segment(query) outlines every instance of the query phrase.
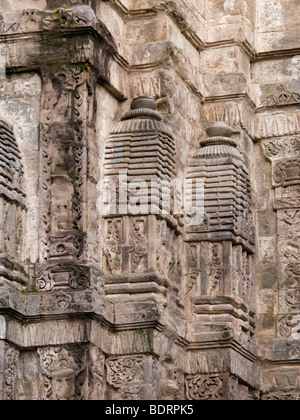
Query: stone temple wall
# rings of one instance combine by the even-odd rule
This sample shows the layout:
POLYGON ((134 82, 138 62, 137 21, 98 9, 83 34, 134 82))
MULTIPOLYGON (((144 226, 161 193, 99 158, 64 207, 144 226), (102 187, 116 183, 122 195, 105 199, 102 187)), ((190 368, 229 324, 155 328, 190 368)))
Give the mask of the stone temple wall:
POLYGON ((261 400, 300 400, 300 44, 299 29, 300 1, 293 0, 0 0, 0 400, 261 400), (168 212, 165 208, 164 191, 159 185, 185 185, 184 194, 201 211, 196 221, 185 206, 176 212, 180 190, 172 189, 168 212), (139 212, 131 212, 127 204, 132 198, 139 202, 139 212), (137 179, 143 180, 143 188, 134 189, 137 179))

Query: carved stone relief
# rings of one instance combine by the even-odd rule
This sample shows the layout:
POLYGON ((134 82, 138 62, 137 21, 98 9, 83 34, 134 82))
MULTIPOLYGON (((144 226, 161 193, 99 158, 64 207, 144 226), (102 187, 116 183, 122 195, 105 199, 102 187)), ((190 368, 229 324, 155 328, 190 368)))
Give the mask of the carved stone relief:
POLYGON ((37 274, 36 287, 37 292, 49 291, 55 288, 64 288, 68 287, 74 289, 84 289, 88 287, 90 279, 89 267, 80 266, 76 266, 72 264, 57 264, 47 266, 41 266, 37 274))
POLYGON ((300 159, 287 159, 274 165, 274 173, 273 178, 275 187, 286 187, 299 184, 300 180, 300 159))
POLYGON ((299 103, 300 101, 300 94, 296 92, 293 92, 283 85, 279 85, 274 93, 270 95, 265 99, 264 100, 261 105, 270 107, 271 106, 284 106, 292 104, 299 103))
POLYGON ((63 257, 80 258, 83 250, 82 217, 82 210, 83 190, 85 175, 83 175, 85 156, 86 109, 87 91, 84 80, 84 67, 63 65, 58 72, 50 72, 42 76, 44 80, 42 121, 41 126, 42 149, 41 153, 42 169, 42 206, 43 210, 42 225, 44 234, 42 255, 44 259, 63 257), (72 128, 66 130, 62 125, 72 120, 72 128), (64 189, 64 196, 60 193, 64 189))
POLYGON ((209 375, 197 374, 195 375, 188 375, 186 379, 186 396, 188 400, 223 400, 223 375, 209 375))
POLYGON ((107 363, 107 381, 109 385, 110 385, 118 391, 117 394, 119 398, 127 400, 136 399, 142 399, 143 386, 144 380, 144 376, 143 357, 128 357, 130 356, 120 358, 108 360, 107 363))
POLYGON ((300 137, 294 136, 295 137, 279 138, 275 138, 271 140, 266 140, 262 142, 263 149, 266 156, 271 159, 274 158, 289 158, 296 157, 300 156, 300 137))
POLYGON ((40 361, 42 389, 42 400, 81 400, 83 397, 83 386, 86 374, 87 350, 85 347, 80 347, 68 350, 62 347, 49 347, 37 349, 40 357, 40 361))
POLYGON ((122 219, 117 219, 107 220, 106 224, 107 226, 107 230, 106 237, 104 245, 104 254, 106 259, 107 269, 113 274, 120 273, 122 269, 122 246, 123 242, 122 229, 122 219))
POLYGON ((88 396, 89 400, 100 400, 104 399, 105 381, 105 357, 101 351, 97 347, 93 346, 90 348, 89 371, 89 377, 90 383, 89 394, 88 396))
POLYGON ((4 386, 4 400, 16 400, 16 388, 17 376, 19 356, 19 351, 12 346, 6 345, 5 348, 4 370, 3 374, 4 386))

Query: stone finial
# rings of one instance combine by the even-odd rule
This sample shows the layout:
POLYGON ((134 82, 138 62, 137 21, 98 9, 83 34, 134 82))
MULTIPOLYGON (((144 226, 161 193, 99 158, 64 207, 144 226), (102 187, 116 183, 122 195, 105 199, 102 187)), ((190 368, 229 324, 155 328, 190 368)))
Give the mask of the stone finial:
POLYGON ((150 96, 139 96, 141 97, 134 98, 131 104, 131 110, 142 109, 149 109, 156 110, 157 108, 157 104, 155 98, 150 96))
POLYGON ((234 132, 233 128, 232 128, 225 123, 221 121, 215 123, 211 126, 207 128, 206 133, 207 133, 207 137, 200 142, 201 147, 202 147, 214 144, 214 145, 221 144, 226 144, 231 146, 236 147, 237 145, 236 141, 230 138, 234 133, 234 132))
POLYGON ((122 120, 126 120, 138 118, 139 119, 154 119, 160 121, 163 119, 160 113, 156 111, 157 105, 155 98, 150 96, 139 96, 141 97, 134 98, 131 104, 130 111, 126 113, 122 120))
POLYGON ((229 126, 225 123, 221 121, 214 123, 212 126, 208 127, 206 131, 208 135, 208 137, 230 137, 234 134, 234 130, 229 126))

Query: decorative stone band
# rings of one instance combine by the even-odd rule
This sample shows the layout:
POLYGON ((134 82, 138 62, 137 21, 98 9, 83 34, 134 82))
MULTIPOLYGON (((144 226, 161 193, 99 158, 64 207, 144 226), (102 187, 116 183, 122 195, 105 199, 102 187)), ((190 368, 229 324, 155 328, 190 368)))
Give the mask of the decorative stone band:
POLYGON ((235 140, 222 136, 215 136, 211 138, 206 138, 201 141, 200 144, 202 148, 209 145, 229 145, 235 147, 237 147, 237 143, 235 140))
POLYGON ((17 12, 0 15, 0 35, 4 36, 17 34, 42 32, 47 31, 51 32, 56 31, 65 31, 69 29, 86 28, 92 28, 100 34, 103 35, 112 42, 112 38, 105 27, 97 18, 93 10, 88 6, 78 6, 67 9, 62 7, 56 10, 42 11, 34 9, 29 9, 17 12))
POLYGON ((244 159, 240 152, 236 148, 236 143, 233 141, 227 141, 228 139, 221 137, 216 137, 218 138, 207 139, 201 142, 201 146, 204 146, 196 153, 195 158, 206 158, 215 157, 213 158, 222 157, 231 157, 239 160, 245 163, 244 159))
MULTIPOLYGON (((157 121, 157 119, 152 119, 140 118, 143 116, 145 117, 146 113, 140 114, 136 113, 133 119, 133 114, 129 113, 130 119, 125 121, 124 119, 120 122, 115 124, 111 132, 111 135, 117 135, 121 134, 138 132, 145 133, 149 132, 156 133, 161 132, 159 133, 165 134, 171 136, 171 132, 164 122, 160 121, 157 121)), ((150 115, 148 113, 148 118, 150 115)))

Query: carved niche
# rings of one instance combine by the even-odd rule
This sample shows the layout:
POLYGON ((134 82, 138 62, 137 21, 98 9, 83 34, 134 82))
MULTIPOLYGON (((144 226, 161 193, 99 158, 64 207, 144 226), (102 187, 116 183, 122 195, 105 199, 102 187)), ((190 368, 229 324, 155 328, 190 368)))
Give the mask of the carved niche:
POLYGON ((43 107, 40 130, 41 134, 41 161, 42 165, 41 182, 42 225, 43 245, 42 256, 45 261, 52 259, 63 258, 80 259, 84 246, 84 235, 82 231, 82 220, 83 216, 82 207, 84 179, 84 167, 86 148, 86 109, 85 109, 87 90, 84 79, 84 66, 70 65, 64 65, 58 70, 50 69, 43 74, 44 89, 42 103, 43 107))

